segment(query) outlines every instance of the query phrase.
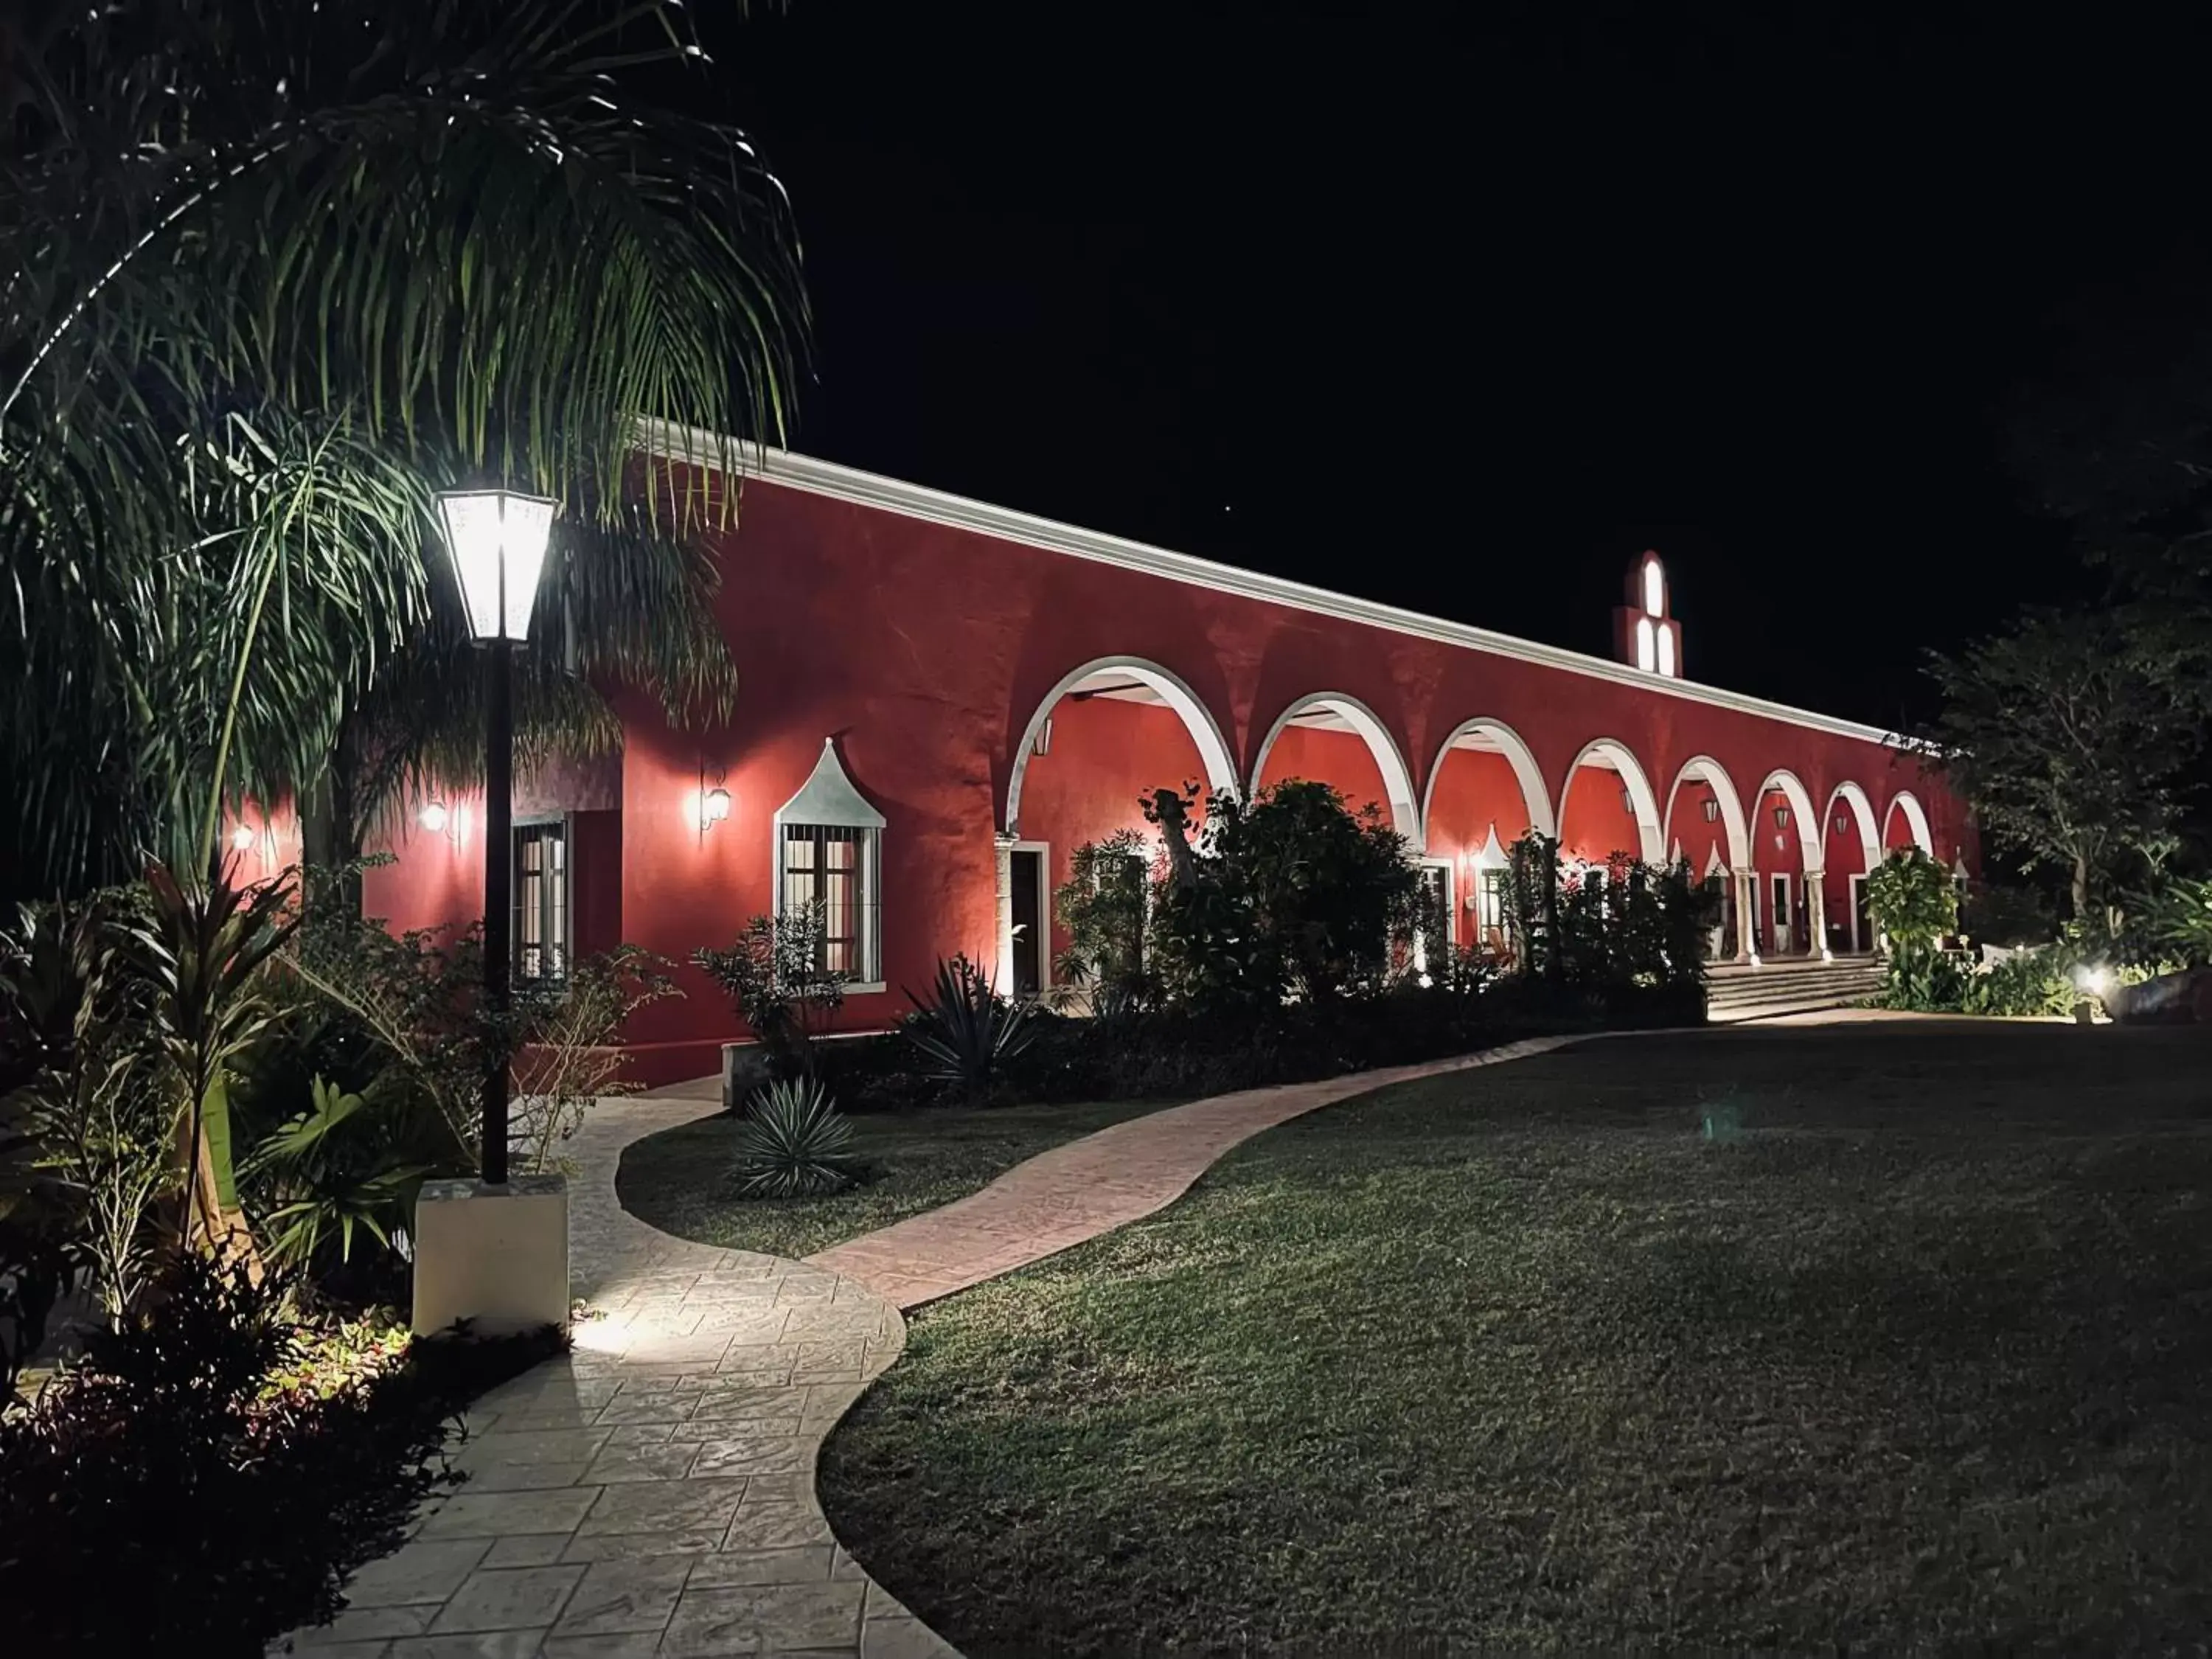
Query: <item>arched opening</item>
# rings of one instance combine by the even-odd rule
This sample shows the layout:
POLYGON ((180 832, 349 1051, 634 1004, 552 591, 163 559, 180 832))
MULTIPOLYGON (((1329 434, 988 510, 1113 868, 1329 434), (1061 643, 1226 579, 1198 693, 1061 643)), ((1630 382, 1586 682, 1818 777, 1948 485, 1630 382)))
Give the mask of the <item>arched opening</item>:
POLYGON ((1422 820, 1426 860, 1441 872, 1455 941, 1502 957, 1510 951, 1503 878, 1507 849, 1531 829, 1551 836, 1554 823, 1540 769, 1528 744, 1510 727, 1492 720, 1463 721, 1445 740, 1431 768, 1423 800, 1422 820))
POLYGON ((1866 897, 1866 878, 1883 856, 1877 822, 1869 800, 1861 786, 1846 780, 1834 789, 1824 816, 1824 886, 1828 935, 1837 946, 1856 953, 1872 951, 1875 940, 1866 897))
POLYGON ((1759 954, 1769 957, 1819 955, 1825 948, 1825 902, 1821 878, 1823 846, 1819 818, 1809 792, 1794 773, 1779 769, 1770 774, 1759 787, 1750 823, 1755 875, 1753 905, 1754 931, 1759 954))
POLYGON ((1003 828, 999 838, 998 983, 1017 995, 1042 991, 1050 984, 1052 959, 1067 946, 1053 915, 1052 894, 1068 879, 1074 850, 1127 830, 1154 838, 1139 802, 1155 790, 1198 781, 1214 791, 1235 791, 1238 782, 1228 745, 1212 716, 1185 682, 1157 664, 1128 656, 1095 659, 1066 676, 1042 702, 1026 726, 1011 769, 1003 828))
POLYGON ((1881 846, 1887 851, 1912 846, 1932 857, 1935 850, 1926 811, 1910 791, 1900 791, 1892 799, 1885 820, 1881 846))
POLYGON ((1736 875, 1750 868, 1749 835, 1741 800, 1723 767, 1709 757, 1698 756, 1683 763, 1670 788, 1663 822, 1668 860, 1687 862, 1693 879, 1711 887, 1719 904, 1710 944, 1710 958, 1718 962, 1747 955, 1742 927, 1741 884, 1736 875))
POLYGON ((1291 778, 1327 783, 1341 791, 1354 811, 1373 802, 1417 853, 1421 848, 1421 825, 1408 767, 1386 726, 1365 704, 1342 693, 1318 693, 1297 699, 1277 718, 1255 756, 1252 774, 1253 792, 1291 778))
POLYGON ((1606 862, 1616 854, 1626 853, 1655 864, 1665 859, 1665 847, 1659 803, 1644 773, 1625 743, 1601 738, 1586 745, 1570 766, 1561 793, 1558 819, 1562 858, 1595 864, 1606 862))

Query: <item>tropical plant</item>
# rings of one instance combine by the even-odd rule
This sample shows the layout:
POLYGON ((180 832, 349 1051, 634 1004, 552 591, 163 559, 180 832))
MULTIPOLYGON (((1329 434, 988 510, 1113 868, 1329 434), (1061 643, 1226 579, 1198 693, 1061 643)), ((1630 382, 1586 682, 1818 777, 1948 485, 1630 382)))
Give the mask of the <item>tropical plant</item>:
POLYGON ((285 878, 254 886, 232 885, 228 868, 207 884, 181 882, 157 865, 147 874, 152 904, 149 926, 135 933, 131 967, 149 993, 155 1041, 185 1103, 177 1134, 178 1183, 185 1196, 178 1226, 179 1243, 190 1249, 197 1237, 220 1254, 252 1249, 252 1236, 238 1202, 231 1146, 229 1091, 233 1071, 277 1017, 278 1001, 270 994, 264 967, 282 950, 299 925, 296 888, 285 878))
POLYGON ((2171 956, 2191 968, 2212 963, 2212 881, 2172 877, 2149 892, 2133 898, 2127 907, 2140 934, 2161 955, 2171 956))
POLYGON ((1865 886, 1868 908, 1877 928, 1887 937, 1893 953, 1912 954, 1933 950, 1938 941, 1956 931, 1958 910, 1956 889, 1950 871, 1916 847, 1893 850, 1867 878, 1865 886))
POLYGON ((817 1196, 845 1189, 859 1179, 860 1160, 854 1150, 851 1122, 838 1110, 826 1087, 816 1078, 804 1077, 773 1080, 756 1091, 737 1130, 736 1183, 741 1197, 780 1199, 817 1196))
POLYGON ((812 1040, 842 1006, 848 974, 827 965, 826 921, 820 904, 798 906, 773 915, 754 915, 730 949, 701 948, 692 958, 730 996, 735 1010, 762 1045, 773 1078, 787 1079, 811 1072, 812 1040))
MULTIPOLYGON (((15 926, 0 943, 0 1033, 4 1033, 7 1068, 21 1079, 6 1098, 12 1175, 9 1220, 29 1229, 23 1254, 35 1273, 52 1275, 57 1243, 87 1261, 100 1301, 111 1321, 120 1321, 137 1300, 154 1247, 154 1203, 172 1181, 178 1099, 156 1059, 152 1000, 129 965, 152 941, 121 895, 100 894, 71 903, 21 907, 15 926)), ((43 1290, 27 1285, 30 1300, 20 1310, 18 1324, 43 1325, 43 1290)))
POLYGON ((1018 1056, 1033 1037, 1033 1006, 1000 996, 990 976, 963 953, 939 960, 930 999, 926 1002, 908 989, 906 994, 915 1010, 901 1025, 902 1036, 925 1058, 924 1074, 935 1080, 957 1084, 971 1097, 984 1092, 1000 1073, 1005 1063, 1018 1056))
POLYGON ((319 1077, 313 1080, 310 1106, 258 1146, 241 1174, 267 1181, 270 1200, 263 1219, 269 1231, 263 1248, 270 1260, 284 1267, 313 1267, 334 1247, 340 1264, 351 1262, 356 1232, 366 1232, 387 1251, 406 1224, 413 1197, 431 1166, 398 1162, 388 1136, 389 1124, 375 1124, 362 1094, 348 1092, 319 1077))
POLYGON ((1070 855, 1070 879, 1054 892, 1054 909, 1059 927, 1068 936, 1068 945, 1054 961, 1055 1006, 1081 1005, 1090 1012, 1121 1012, 1149 1000, 1153 988, 1146 975, 1146 937, 1152 897, 1152 857, 1143 836, 1134 830, 1122 830, 1097 842, 1080 844, 1070 855))
POLYGON ((0 152, 0 768, 11 780, 0 862, 45 891, 136 872, 149 854, 206 870, 226 800, 298 801, 318 859, 343 858, 374 810, 424 770, 453 765, 480 675, 459 639, 456 595, 431 569, 435 489, 490 479, 556 495, 562 507, 535 635, 569 647, 528 653, 517 701, 528 738, 603 744, 612 732, 597 685, 639 684, 688 719, 726 712, 735 674, 710 612, 714 574, 695 536, 730 507, 730 493, 677 463, 699 444, 726 470, 734 444, 682 431, 781 435, 806 325, 788 202, 742 134, 672 110, 656 96, 702 56, 680 6, 648 0, 432 0, 398 9, 364 0, 124 0, 88 11, 57 7, 8 36, 9 129, 0 152))

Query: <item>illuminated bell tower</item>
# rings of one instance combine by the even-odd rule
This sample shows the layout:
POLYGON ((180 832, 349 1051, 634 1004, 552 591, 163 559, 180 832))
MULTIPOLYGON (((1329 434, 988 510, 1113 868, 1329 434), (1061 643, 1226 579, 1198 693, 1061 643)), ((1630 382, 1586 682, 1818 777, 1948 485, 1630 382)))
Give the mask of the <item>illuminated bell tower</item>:
POLYGON ((1671 615, 1669 593, 1663 565, 1656 551, 1647 550, 1630 567, 1626 583, 1626 604, 1614 608, 1615 652, 1620 660, 1640 671, 1669 678, 1680 678, 1684 670, 1680 625, 1671 615))

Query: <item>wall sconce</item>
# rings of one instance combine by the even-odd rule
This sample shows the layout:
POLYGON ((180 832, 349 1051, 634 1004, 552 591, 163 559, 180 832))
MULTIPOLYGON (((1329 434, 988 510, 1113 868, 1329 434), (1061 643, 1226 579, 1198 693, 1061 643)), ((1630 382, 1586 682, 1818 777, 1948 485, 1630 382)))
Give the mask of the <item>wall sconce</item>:
POLYGON ((1625 787, 1621 793, 1621 800, 1624 811, 1633 817, 1636 810, 1632 792, 1625 787))
POLYGON ((1833 820, 1833 830, 1839 836, 1847 832, 1850 825, 1849 815, 1839 811, 1833 820))
POLYGON ((1719 814, 1719 804, 1716 797, 1709 796, 1702 802, 1703 817, 1705 822, 1711 823, 1716 821, 1719 814))
POLYGON ((451 812, 443 799, 433 799, 422 804, 417 813, 418 823, 424 830, 432 834, 441 834, 446 831, 451 820, 451 812))
POLYGON ((1775 822, 1778 829, 1787 830, 1790 823, 1790 809, 1787 805, 1777 806, 1774 810, 1775 822))
POLYGON ((1032 743, 1032 754, 1040 757, 1048 755, 1052 741, 1054 727, 1053 717, 1048 713, 1032 743))
POLYGON ((244 853, 252 847, 255 838, 253 830, 246 825, 241 823, 234 830, 229 839, 232 848, 236 852, 244 853))
POLYGON ((695 796, 697 832, 702 841, 709 829, 730 817, 732 808, 732 794, 720 780, 726 775, 718 771, 715 782, 709 785, 703 767, 699 775, 699 786, 695 796))

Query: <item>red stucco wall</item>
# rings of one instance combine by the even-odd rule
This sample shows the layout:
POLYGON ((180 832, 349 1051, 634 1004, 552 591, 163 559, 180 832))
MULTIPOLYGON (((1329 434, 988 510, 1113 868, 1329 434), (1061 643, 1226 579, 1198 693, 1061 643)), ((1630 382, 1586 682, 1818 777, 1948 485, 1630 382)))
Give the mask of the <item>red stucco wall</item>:
MULTIPOLYGON (((1420 794, 1441 744, 1462 721, 1479 716, 1504 722, 1531 748, 1555 801, 1576 754, 1599 736, 1625 744, 1661 801, 1685 759, 1712 757, 1746 794, 1778 766, 1791 769, 1820 803, 1850 778, 1884 814, 1899 787, 1912 787, 1929 811, 1939 858, 1973 842, 1948 793, 1881 744, 1042 550, 771 483, 747 485, 741 529, 720 538, 725 583, 719 610, 744 682, 734 721, 717 732, 676 732, 642 699, 625 699, 618 834, 597 843, 620 861, 618 915, 580 890, 577 914, 680 961, 700 944, 725 942, 770 902, 770 815, 806 779, 827 738, 835 738, 854 784, 885 814, 882 928, 888 992, 852 997, 847 1023, 880 1025, 905 1006, 897 988, 923 983, 940 952, 995 957, 995 828, 1002 820, 1012 760, 1038 703, 1073 669, 1121 653, 1160 665, 1186 683, 1218 722, 1242 775, 1279 713, 1322 690, 1359 698, 1393 732, 1420 794), (732 793, 732 815, 701 836, 691 808, 702 772, 732 793)), ((1091 742, 1086 715, 1056 721, 1054 753, 1028 774, 1020 832, 1060 846, 1118 816, 1135 787, 1196 775, 1196 750, 1176 744, 1171 712, 1120 705, 1157 727, 1091 784, 1060 776, 1091 742), (1172 777, 1150 776, 1174 750, 1172 777)), ((403 836, 400 864, 372 878, 369 908, 402 927, 475 915, 479 847, 403 836)), ((690 999, 647 1010, 637 1030, 649 1078, 712 1071, 716 1042, 739 1031, 718 995, 687 968, 690 999)), ((1638 845, 1613 772, 1591 769, 1578 777, 1563 827, 1568 847, 1597 855, 1638 845)), ((1269 771, 1317 773, 1380 796, 1382 781, 1357 737, 1291 729, 1269 771)), ((1438 817, 1440 846, 1462 834, 1450 793, 1438 817)), ((605 872, 580 870, 579 881, 611 884, 605 872)), ((1487 796, 1479 765, 1468 787, 1487 796)))

